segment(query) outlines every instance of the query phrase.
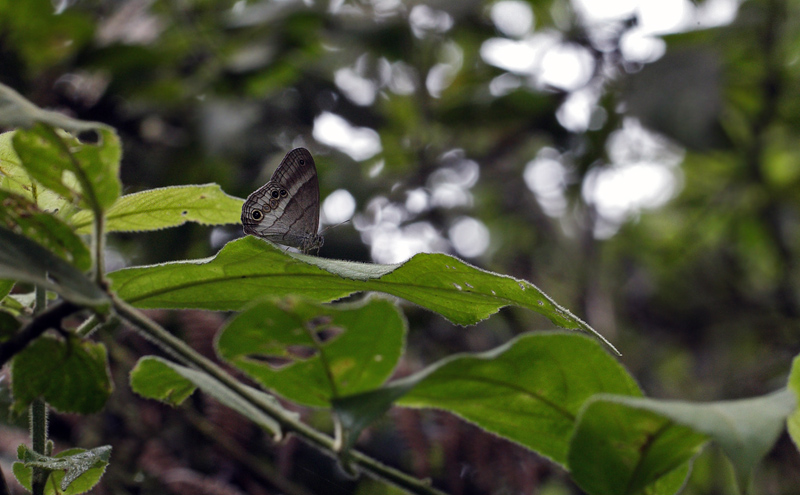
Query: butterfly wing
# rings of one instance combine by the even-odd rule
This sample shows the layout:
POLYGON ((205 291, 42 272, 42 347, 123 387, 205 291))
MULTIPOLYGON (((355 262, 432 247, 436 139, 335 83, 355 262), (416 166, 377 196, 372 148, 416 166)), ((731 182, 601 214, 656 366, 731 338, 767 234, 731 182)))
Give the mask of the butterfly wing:
POLYGON ((287 154, 269 181, 249 196, 244 204, 242 212, 242 221, 245 233, 255 235, 282 244, 307 250, 319 247, 322 238, 317 235, 319 223, 319 188, 315 164, 309 151, 303 148, 297 148, 287 154))

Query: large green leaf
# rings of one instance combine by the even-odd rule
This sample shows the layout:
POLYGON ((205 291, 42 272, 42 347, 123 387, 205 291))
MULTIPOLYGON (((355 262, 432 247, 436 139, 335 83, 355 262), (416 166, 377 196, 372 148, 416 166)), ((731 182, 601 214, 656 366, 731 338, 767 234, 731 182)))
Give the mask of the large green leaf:
POLYGON ((249 236, 228 243, 214 258, 123 269, 109 274, 113 287, 123 299, 140 308, 197 308, 217 310, 238 310, 251 301, 269 295, 282 297, 290 294, 301 295, 324 303, 360 291, 377 291, 397 296, 434 311, 456 324, 467 325, 481 321, 505 306, 514 305, 541 313, 559 327, 589 331, 607 343, 604 338, 529 282, 482 270, 445 254, 419 254, 402 264, 384 265, 351 262, 290 253, 262 240, 249 236))
POLYGON ((795 407, 795 397, 790 391, 784 390, 766 396, 750 399, 699 404, 685 402, 602 395, 592 399, 581 413, 570 448, 569 465, 575 480, 583 489, 592 494, 634 494, 689 461, 709 439, 715 441, 730 459, 737 473, 737 479, 742 489, 748 487, 754 467, 772 447, 783 429, 787 418, 795 407))
POLYGON ((66 299, 77 304, 94 308, 97 311, 105 311, 110 304, 107 294, 96 284, 92 282, 78 269, 26 237, 0 227, 0 278, 8 279, 38 284, 56 292, 66 299))
POLYGON ((108 369, 106 350, 102 344, 71 338, 69 342, 41 336, 13 358, 12 365, 12 390, 15 400, 14 408, 18 411, 23 411, 32 400, 41 397, 54 409, 61 412, 88 414, 98 412, 104 405, 112 389, 108 369))
MULTIPOLYGON (((106 212, 106 231, 130 232, 137 231, 149 231, 178 226, 188 222, 194 222, 206 225, 239 224, 243 200, 225 194, 216 183, 207 185, 169 187, 153 189, 120 197, 106 212)), ((79 233, 89 233, 93 215, 91 210, 84 210, 74 215, 70 221, 79 233)))
POLYGON ((527 334, 493 350, 478 354, 455 355, 406 378, 394 381, 381 389, 336 401, 336 411, 345 427, 357 430, 381 415, 394 402, 402 406, 421 408, 425 407, 447 410, 487 430, 531 449, 561 464, 566 464, 569 444, 575 422, 583 403, 593 395, 602 392, 640 396, 641 392, 632 377, 595 341, 583 335, 559 333, 527 334))
POLYGON ((91 265, 91 256, 88 249, 81 239, 73 232, 72 228, 51 214, 42 211, 33 203, 24 197, 10 192, 0 190, 0 222, 8 228, 16 232, 34 240, 62 258, 70 262, 83 271, 88 270, 91 265))
MULTIPOLYGON (((198 388, 227 406, 238 412, 278 438, 281 436, 281 426, 276 420, 236 394, 208 374, 156 357, 143 357, 129 375, 132 389, 141 396, 174 405, 180 404, 198 388)), ((251 393, 260 396, 262 400, 272 403, 275 410, 283 409, 274 397, 250 388, 251 393)), ((293 415, 289 411, 283 411, 287 415, 293 415)))
POLYGON ((14 148, 28 174, 45 187, 86 208, 98 211, 105 210, 114 203, 119 196, 121 188, 118 176, 121 148, 116 132, 108 128, 98 128, 99 140, 97 144, 84 143, 72 136, 57 132, 43 124, 35 124, 30 130, 18 130, 13 137, 14 148), (77 180, 77 187, 69 176, 71 175, 77 180))
POLYGON ((390 376, 403 351, 405 332, 405 320, 394 304, 386 300, 377 298, 353 305, 322 305, 295 298, 282 300, 265 300, 253 304, 227 324, 218 339, 217 348, 220 356, 268 388, 293 401, 312 406, 330 407, 332 399, 370 390, 383 384, 390 376))

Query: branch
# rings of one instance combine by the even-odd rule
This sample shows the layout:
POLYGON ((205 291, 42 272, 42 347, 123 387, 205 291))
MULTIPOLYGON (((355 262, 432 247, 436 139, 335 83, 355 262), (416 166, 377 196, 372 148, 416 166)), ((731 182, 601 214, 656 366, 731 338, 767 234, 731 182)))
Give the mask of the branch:
POLYGON ((70 302, 64 301, 50 307, 39 315, 20 331, 15 334, 8 340, 0 345, 0 366, 3 365, 16 354, 23 350, 31 342, 37 338, 47 330, 51 328, 60 328, 62 319, 81 310, 82 308, 70 302))
MULTIPOLYGON (((307 443, 335 458, 339 457, 334 439, 276 408, 272 403, 255 394, 212 361, 199 354, 186 344, 123 300, 112 294, 112 303, 118 315, 139 329, 142 334, 167 352, 183 364, 208 374, 237 395, 277 421, 281 426, 283 433, 291 433, 307 443)), ((412 493, 420 495, 442 495, 444 493, 432 487, 428 481, 421 480, 388 466, 373 458, 357 451, 350 451, 348 460, 355 464, 366 474, 392 484, 412 493)))

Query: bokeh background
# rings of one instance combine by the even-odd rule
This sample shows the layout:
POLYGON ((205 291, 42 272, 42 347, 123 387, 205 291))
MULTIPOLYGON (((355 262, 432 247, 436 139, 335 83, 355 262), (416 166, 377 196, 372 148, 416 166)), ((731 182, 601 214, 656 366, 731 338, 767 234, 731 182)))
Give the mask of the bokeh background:
MULTIPOLYGON (((419 252, 448 252, 486 269, 529 280, 611 339, 624 355, 620 359, 651 397, 703 401, 752 397, 783 387, 792 357, 800 351, 799 257, 800 253, 800 4, 790 0, 432 0, 0 0, 0 80, 41 106, 117 127, 125 147, 121 173, 126 194, 159 186, 217 182, 230 194, 243 198, 265 182, 289 148, 305 145, 314 153, 319 172, 326 240, 321 256, 396 264, 419 252)), ((89 417, 54 415, 51 428, 59 447, 113 444, 112 463, 97 493, 393 494, 389 486, 344 477, 327 458, 293 440, 276 445, 236 415, 201 395, 177 410, 135 398, 125 377, 136 357, 156 350, 128 329, 103 337, 109 344, 117 390, 104 413, 89 417)), ((580 494, 561 468, 442 412, 396 410, 362 437, 361 448, 454 494, 580 494)), ((408 352, 398 372, 403 375, 455 352, 486 350, 524 331, 551 328, 539 315, 507 308, 476 327, 460 328, 416 307, 404 307, 410 326, 408 352)), ((154 233, 114 235, 109 244, 109 268, 208 256, 241 233, 239 226, 213 229, 190 225, 154 233)), ((800 455, 784 434, 756 476, 757 494, 788 494, 800 491, 800 455)), ((151 312, 153 316, 210 356, 212 337, 227 315, 201 312, 151 312)), ((713 446, 699 456, 685 493, 735 493, 728 464, 713 446)), ((7 477, 17 444, 25 438, 24 419, 0 428, 0 464, 7 477)), ((323 429, 330 427, 326 412, 303 411, 307 420, 323 429)))

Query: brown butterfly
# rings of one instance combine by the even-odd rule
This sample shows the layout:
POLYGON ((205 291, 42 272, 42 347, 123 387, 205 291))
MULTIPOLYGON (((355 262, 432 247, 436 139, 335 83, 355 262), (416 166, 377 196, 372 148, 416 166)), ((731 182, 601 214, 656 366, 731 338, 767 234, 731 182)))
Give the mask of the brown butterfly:
POLYGON ((323 244, 323 237, 318 235, 319 219, 319 188, 315 163, 309 151, 304 148, 295 148, 287 154, 268 182, 249 196, 243 205, 241 219, 245 234, 251 234, 280 244, 297 248, 306 253, 312 250, 318 250, 323 244))

